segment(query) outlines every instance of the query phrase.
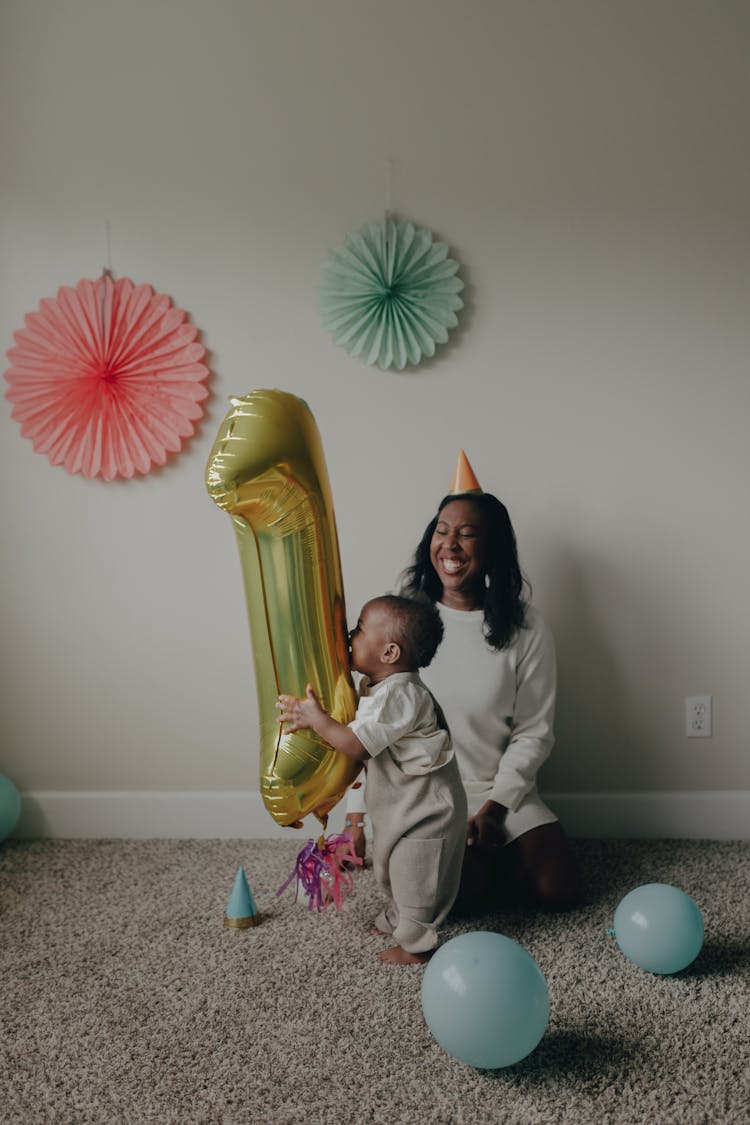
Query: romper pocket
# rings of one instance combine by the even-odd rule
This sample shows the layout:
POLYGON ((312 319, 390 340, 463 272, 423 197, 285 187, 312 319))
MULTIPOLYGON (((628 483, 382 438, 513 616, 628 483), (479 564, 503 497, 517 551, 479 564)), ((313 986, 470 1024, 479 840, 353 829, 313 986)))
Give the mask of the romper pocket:
POLYGON ((444 842, 442 838, 424 839, 404 837, 393 847, 389 861, 389 876, 394 899, 400 907, 429 908, 435 902, 438 891, 442 851, 444 842))

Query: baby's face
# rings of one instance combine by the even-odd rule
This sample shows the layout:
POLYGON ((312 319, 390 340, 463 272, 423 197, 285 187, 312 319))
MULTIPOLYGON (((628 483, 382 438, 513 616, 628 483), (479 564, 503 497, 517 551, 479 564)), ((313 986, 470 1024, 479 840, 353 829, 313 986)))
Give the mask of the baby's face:
POLYGON ((393 635, 391 616, 384 604, 375 598, 363 607, 357 624, 350 634, 351 665, 353 669, 372 679, 382 671, 384 653, 393 635))

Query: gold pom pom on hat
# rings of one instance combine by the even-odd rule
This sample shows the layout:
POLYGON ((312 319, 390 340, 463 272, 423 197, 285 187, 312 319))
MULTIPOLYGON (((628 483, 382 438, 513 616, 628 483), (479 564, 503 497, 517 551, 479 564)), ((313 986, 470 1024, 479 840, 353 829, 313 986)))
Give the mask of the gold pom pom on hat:
POLYGON ((481 495, 483 491, 463 449, 459 453, 455 470, 448 493, 448 495, 481 495))

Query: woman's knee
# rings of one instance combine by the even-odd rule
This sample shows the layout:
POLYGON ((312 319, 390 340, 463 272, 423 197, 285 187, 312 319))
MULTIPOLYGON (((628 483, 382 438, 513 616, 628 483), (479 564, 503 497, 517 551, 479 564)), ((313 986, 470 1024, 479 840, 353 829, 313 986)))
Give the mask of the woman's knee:
POLYGON ((581 900, 581 881, 577 868, 573 865, 547 864, 527 878, 528 889, 537 905, 546 910, 553 912, 561 912, 571 910, 578 906, 581 900))
POLYGON ((514 841, 519 881, 523 887, 525 896, 541 908, 552 911, 563 911, 575 908, 581 902, 581 877, 578 863, 559 824, 552 824, 543 826, 514 841))

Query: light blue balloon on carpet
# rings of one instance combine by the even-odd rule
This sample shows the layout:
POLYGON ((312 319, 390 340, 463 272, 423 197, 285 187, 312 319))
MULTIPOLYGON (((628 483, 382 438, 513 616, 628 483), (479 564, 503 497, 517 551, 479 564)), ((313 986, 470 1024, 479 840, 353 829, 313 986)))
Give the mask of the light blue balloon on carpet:
POLYGON ((693 899, 682 890, 669 884, 652 883, 637 887, 622 898, 615 912, 613 933, 622 952, 641 968, 656 974, 672 974, 680 971, 692 963, 702 948, 704 937, 704 927, 701 912, 693 899))
POLYGON ((0 774, 0 841, 8 837, 13 831, 19 819, 21 811, 21 799, 18 791, 14 784, 7 776, 0 774))
POLYGON ((547 984, 538 964, 521 945, 506 936, 491 932, 475 931, 451 939, 438 949, 426 966, 421 991, 423 1012, 428 1027, 441 1047, 456 1058, 477 1068, 499 1068, 512 1065, 527 1056, 538 1045, 548 1025, 550 1008, 547 984))

